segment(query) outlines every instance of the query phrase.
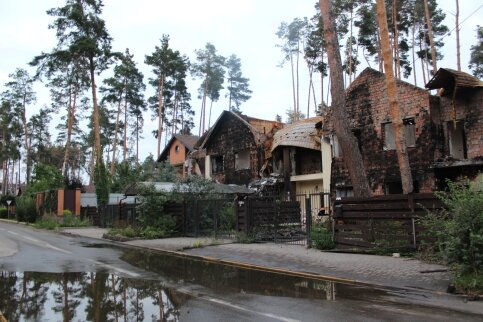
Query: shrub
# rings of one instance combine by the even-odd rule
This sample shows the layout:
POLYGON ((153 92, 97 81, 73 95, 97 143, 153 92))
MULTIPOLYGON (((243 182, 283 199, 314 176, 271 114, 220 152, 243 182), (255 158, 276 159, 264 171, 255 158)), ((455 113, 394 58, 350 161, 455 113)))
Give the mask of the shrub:
POLYGON ((73 212, 67 209, 65 209, 62 211, 62 215, 65 216, 70 216, 74 215, 71 213, 73 212))
POLYGON ((63 213, 68 211, 68 213, 62 216, 62 221, 60 225, 62 227, 85 227, 90 226, 90 220, 88 219, 81 220, 76 216, 74 215, 69 211, 64 210, 63 213))
POLYGON ((16 199, 16 210, 17 220, 19 221, 23 221, 31 223, 33 223, 37 220, 38 216, 38 215, 35 202, 31 197, 27 196, 22 196, 22 197, 16 199))
POLYGON ((317 224, 312 226, 311 233, 311 246, 312 246, 318 249, 325 250, 332 249, 336 246, 335 245, 334 241, 333 241, 331 232, 322 224, 317 224))
POLYGON ((429 212, 428 215, 420 220, 421 224, 427 229, 427 236, 433 241, 431 249, 437 258, 454 267, 458 278, 465 280, 471 280, 474 288, 483 289, 482 280, 477 278, 472 279, 471 276, 478 277, 483 271, 483 175, 480 175, 475 182, 471 182, 467 179, 457 182, 448 181, 448 190, 444 192, 437 192, 437 197, 444 203, 447 208, 439 212, 429 212))
POLYGON ((57 228, 59 226, 55 217, 42 217, 33 224, 34 227, 39 228, 53 230, 57 228))
POLYGON ((0 218, 7 218, 8 216, 8 209, 4 207, 0 207, 0 218))

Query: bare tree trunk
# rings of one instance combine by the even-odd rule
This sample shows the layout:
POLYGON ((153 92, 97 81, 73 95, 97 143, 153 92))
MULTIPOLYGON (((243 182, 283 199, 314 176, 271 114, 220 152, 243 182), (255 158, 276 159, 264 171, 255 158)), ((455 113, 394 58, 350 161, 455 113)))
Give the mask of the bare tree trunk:
POLYGON ((161 139, 163 128, 163 113, 164 109, 163 102, 164 80, 164 75, 161 75, 160 78, 159 92, 158 99, 158 124, 157 135, 158 133, 157 140, 157 154, 156 158, 160 156, 161 139))
POLYGON ((398 88, 393 73, 393 68, 392 63, 393 59, 389 39, 389 34, 387 24, 387 20, 384 0, 376 0, 377 8, 377 17, 381 35, 381 46, 383 51, 388 100, 395 136, 396 151, 399 165, 403 191, 404 194, 408 194, 413 192, 413 186, 411 170, 405 142, 404 130, 398 100, 398 88))
POLYGON ((26 117, 26 98, 24 93, 24 96, 22 104, 22 116, 21 114, 22 119, 24 134, 24 141, 26 153, 26 184, 30 184, 31 170, 32 172, 31 165, 31 150, 30 137, 28 129, 28 125, 26 117))
POLYGON ((349 172, 351 179, 355 196, 370 196, 370 191, 361 154, 356 140, 349 127, 349 119, 345 104, 345 97, 342 66, 338 42, 334 17, 332 15, 331 0, 320 0, 320 9, 323 21, 324 29, 324 37, 326 44, 331 77, 332 115, 331 119, 342 150, 344 162, 349 172))
POLYGON ((352 82, 352 46, 353 28, 353 10, 351 6, 350 15, 350 28, 349 47, 349 84, 353 83, 352 82))
POLYGON ((290 54, 291 71, 292 81, 293 100, 294 107, 293 105, 293 109, 294 115, 295 115, 297 111, 297 102, 296 93, 295 74, 294 69, 293 56, 291 52, 290 54))
MULTIPOLYGON (((420 59, 421 63, 422 74, 423 78, 423 84, 426 84, 427 83, 426 78, 426 72, 424 66, 424 60, 422 59, 420 59)), ((422 53, 422 41, 420 38, 419 45, 420 50, 422 53)))
POLYGON ((115 125, 114 138, 112 156, 112 160, 110 168, 110 173, 111 177, 114 175, 115 167, 116 156, 117 148, 118 134, 119 122, 121 110, 121 99, 120 101, 119 99, 117 112, 115 125))
POLYGON ((461 66, 460 47, 460 35, 459 30, 460 32, 459 23, 459 0, 456 0, 456 34, 457 54, 457 70, 460 71, 461 71, 461 66))
MULTIPOLYGON (((100 166, 102 158, 101 144, 100 133, 100 120, 99 109, 97 101, 96 85, 95 80, 95 71, 93 58, 90 58, 90 71, 91 85, 93 104, 93 116, 94 138, 94 151, 93 149, 95 160, 95 164, 100 166)), ((99 172, 101 167, 98 167, 99 172)))
POLYGON ((128 150, 127 143, 127 139, 128 119, 128 110, 127 97, 127 93, 125 93, 124 104, 124 120, 123 139, 123 162, 126 162, 127 156, 127 148, 128 150))
POLYGON ((401 78, 400 71, 400 62, 398 38, 399 36, 398 32, 397 19, 397 0, 393 0, 393 12, 392 16, 393 16, 394 37, 393 46, 394 44, 394 56, 396 59, 396 66, 395 70, 396 78, 400 79, 401 78))
MULTIPOLYGON (((413 74, 414 86, 417 86, 416 67, 415 48, 415 30, 416 26, 417 25, 413 24, 412 29, 412 58, 413 74)), ((416 9, 414 9, 413 12, 413 18, 415 18, 416 14, 416 9)))
POLYGON ((428 28, 428 35, 430 43, 431 50, 431 54, 433 71, 432 76, 436 73, 437 69, 437 65, 436 58, 437 60, 436 54, 436 50, 433 37, 432 27, 431 18, 429 10, 428 0, 422 0, 424 1, 425 11, 426 21, 428 28))

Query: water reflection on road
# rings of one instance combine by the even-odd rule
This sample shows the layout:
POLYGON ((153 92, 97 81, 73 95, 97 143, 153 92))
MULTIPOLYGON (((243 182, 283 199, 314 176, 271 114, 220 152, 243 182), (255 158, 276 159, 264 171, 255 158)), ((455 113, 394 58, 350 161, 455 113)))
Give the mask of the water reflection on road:
POLYGON ((107 321, 142 321, 146 320, 179 321, 179 308, 190 296, 176 292, 169 288, 165 288, 160 281, 132 279, 102 272, 92 273, 45 273, 29 272, 19 273, 2 271, 0 275, 0 310, 8 321, 107 321))

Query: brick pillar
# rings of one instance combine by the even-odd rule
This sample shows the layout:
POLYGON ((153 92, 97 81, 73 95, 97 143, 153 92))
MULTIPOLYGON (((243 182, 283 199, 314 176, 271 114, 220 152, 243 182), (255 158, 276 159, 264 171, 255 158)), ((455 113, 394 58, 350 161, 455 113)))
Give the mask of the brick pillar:
POLYGON ((62 213, 64 209, 64 189, 58 189, 57 192, 57 214, 58 216, 62 216, 62 213))

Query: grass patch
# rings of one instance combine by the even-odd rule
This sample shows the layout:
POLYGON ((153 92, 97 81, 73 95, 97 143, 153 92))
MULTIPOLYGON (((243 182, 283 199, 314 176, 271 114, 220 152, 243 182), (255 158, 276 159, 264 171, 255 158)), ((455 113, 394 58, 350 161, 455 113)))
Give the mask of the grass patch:
POLYGON ((58 225, 56 218, 50 217, 42 217, 42 218, 38 220, 34 223, 32 225, 37 228, 50 230, 54 230, 58 228, 59 227, 59 223, 58 225))
POLYGON ((479 296, 483 295, 483 276, 479 275, 471 274, 467 274, 465 275, 457 276, 454 281, 454 285, 456 289, 457 293, 462 293, 466 294, 470 296, 479 296))

